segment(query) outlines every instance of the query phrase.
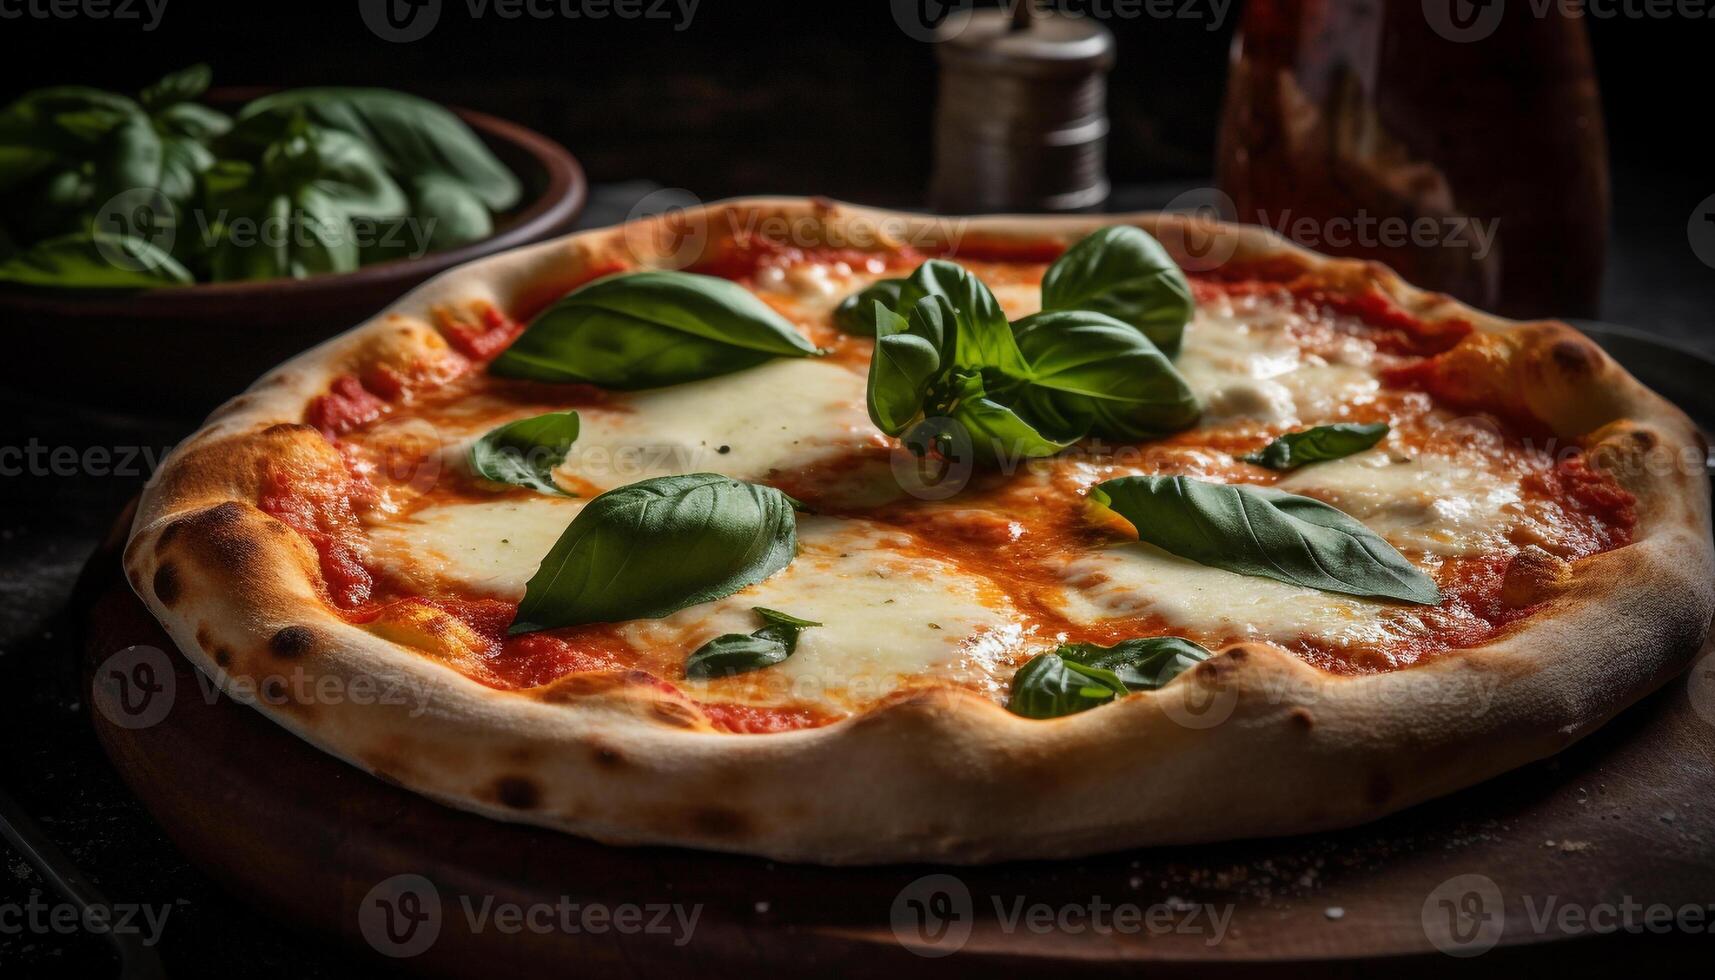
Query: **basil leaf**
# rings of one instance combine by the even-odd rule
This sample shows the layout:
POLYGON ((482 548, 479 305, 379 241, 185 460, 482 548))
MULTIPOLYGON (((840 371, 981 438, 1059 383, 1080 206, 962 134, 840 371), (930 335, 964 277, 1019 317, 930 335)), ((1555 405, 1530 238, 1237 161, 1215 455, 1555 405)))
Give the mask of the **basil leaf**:
POLYGON ((208 65, 200 63, 165 76, 155 83, 143 89, 139 97, 140 102, 146 109, 155 110, 195 99, 206 91, 212 80, 212 71, 208 65))
POLYGON ((1201 410, 1195 395, 1171 362, 1148 338, 1129 326, 1101 313, 1081 311, 1037 313, 1013 324, 1018 343, 1030 367, 1030 384, 1048 390, 1056 415, 1067 420, 1082 419, 1089 430, 1117 439, 1140 439, 1185 428, 1194 423, 1201 410))
POLYGON ((553 382, 583 382, 623 390, 659 387, 721 375, 752 367, 777 357, 813 356, 821 353, 799 335, 793 325, 740 285, 717 277, 662 270, 615 274, 578 288, 537 316, 513 344, 489 365, 493 374, 553 382))
POLYGON ((892 307, 896 313, 913 308, 925 297, 943 297, 956 313, 956 342, 953 360, 945 366, 975 370, 990 369, 1015 377, 1027 377, 1028 367, 999 303, 985 284, 961 266, 946 260, 932 259, 921 264, 901 286, 899 304, 892 307))
POLYGON ((374 148, 392 176, 403 179, 439 174, 463 184, 492 211, 503 211, 516 205, 523 194, 521 183, 455 114, 433 102, 396 91, 367 88, 317 87, 295 89, 264 96, 246 105, 240 113, 240 121, 268 117, 287 117, 300 112, 318 126, 343 132, 374 148))
POLYGON ((413 179, 410 184, 411 209, 415 218, 421 222, 427 234, 427 245, 430 250, 445 250, 486 238, 493 232, 493 220, 488 207, 468 185, 440 174, 428 174, 413 179))
POLYGON ((906 280, 896 278, 880 280, 862 290, 847 297, 836 307, 833 317, 835 326, 846 333, 863 336, 872 336, 876 335, 875 304, 879 302, 885 308, 896 311, 902 310, 901 295, 906 280))
POLYGON ((563 462, 567 453, 579 434, 579 417, 575 410, 545 414, 508 423, 490 431, 473 443, 469 452, 469 460, 472 470, 484 479, 527 487, 550 495, 577 496, 560 488, 551 477, 554 469, 563 462))
POLYGON ((1337 459, 1369 449, 1379 442, 1390 431, 1386 423, 1336 423, 1281 435, 1256 452, 1237 456, 1239 460, 1278 470, 1289 470, 1314 462, 1337 459))
POLYGON ((295 277, 356 270, 362 261, 352 220, 383 220, 406 215, 409 203, 369 148, 349 134, 314 126, 300 116, 283 119, 262 116, 245 122, 221 139, 219 148, 229 156, 203 174, 208 211, 214 215, 210 270, 215 281, 295 277))
POLYGON ((1151 637, 1126 640, 1110 648, 1088 643, 1069 643, 1034 658, 1016 672, 1007 709, 1024 717, 1039 719, 1059 717, 1097 707, 1132 692, 1157 689, 1211 655, 1207 649, 1180 637, 1151 637))
POLYGON ((1184 328, 1194 313, 1195 303, 1186 277, 1158 241, 1137 227, 1110 225, 1080 240, 1050 266, 1042 282, 1043 310, 1080 310, 1106 314, 1134 327, 1170 356, 1178 352, 1184 328))
POLYGON ((663 617, 683 608, 730 595, 775 573, 790 563, 796 551, 796 524, 792 500, 778 490, 707 473, 655 478, 607 491, 591 500, 575 517, 527 584, 525 596, 508 633, 515 634, 589 623, 663 617))
POLYGON ((1045 719, 1063 716, 1096 707, 1129 693, 1123 683, 1111 672, 1069 661, 1055 653, 1046 653, 1033 658, 1015 673, 1012 691, 1006 706, 1009 711, 1027 718, 1045 719))
POLYGON ((1161 687, 1179 675, 1212 655, 1209 650, 1187 639, 1171 636, 1126 639, 1111 647, 1103 647, 1093 643, 1064 643, 1056 652, 1065 659, 1090 667, 1110 671, 1132 691, 1154 690, 1161 687))
POLYGON ((1063 450, 1081 438, 1082 431, 1055 431, 1026 418, 1011 406, 988 395, 982 374, 955 372, 952 379, 954 393, 951 406, 942 411, 965 429, 977 459, 989 463, 1011 463, 1020 459, 1050 456, 1063 450))
POLYGON ((152 117, 157 128, 163 135, 195 140, 207 143, 230 131, 233 124, 230 117, 209 107, 194 103, 184 102, 168 106, 154 113, 152 117))
POLYGON ((1141 539, 1170 553, 1204 565, 1336 593, 1393 599, 1420 604, 1438 604, 1442 599, 1435 582, 1366 526, 1324 502, 1268 488, 1211 483, 1180 476, 1133 476, 1104 481, 1091 489, 1090 499, 1113 510, 1136 528, 1141 539))
POLYGON ((789 658, 795 650, 798 637, 803 629, 821 626, 821 623, 802 619, 761 607, 755 607, 754 611, 766 622, 764 626, 750 634, 724 634, 705 643, 687 659, 685 670, 687 678, 705 680, 753 671, 777 664, 789 658))
POLYGON ((142 288, 191 284, 192 276, 177 260, 145 239, 100 233, 77 233, 43 240, 0 263, 0 280, 26 285, 77 288, 142 288), (112 255, 123 256, 118 263, 110 259, 112 255))
POLYGON ((909 319, 889 310, 877 300, 873 309, 877 340, 870 364, 866 393, 869 415, 875 425, 888 435, 898 435, 921 416, 930 385, 941 372, 943 356, 955 338, 950 331, 955 316, 944 297, 927 297, 911 309, 909 319))
POLYGON ((820 627, 822 623, 801 618, 763 607, 754 607, 754 611, 765 621, 765 628, 786 628, 800 631, 805 628, 820 627))

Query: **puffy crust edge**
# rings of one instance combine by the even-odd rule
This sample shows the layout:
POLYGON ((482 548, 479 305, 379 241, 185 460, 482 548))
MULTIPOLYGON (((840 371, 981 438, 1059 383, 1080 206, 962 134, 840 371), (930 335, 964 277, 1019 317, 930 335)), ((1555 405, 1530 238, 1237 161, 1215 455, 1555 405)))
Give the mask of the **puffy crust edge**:
POLYGON ((281 365, 221 409, 168 459, 143 497, 124 558, 131 585, 199 669, 309 742, 367 771, 454 806, 615 842, 677 844, 831 864, 930 859, 960 863, 1070 856, 1141 846, 1296 833, 1356 824, 1473 783, 1560 750, 1684 669, 1708 633, 1715 597, 1707 484, 1700 471, 1651 461, 1704 448, 1690 420, 1621 369, 1587 339, 1563 324, 1506 322, 1409 286, 1383 266, 1316 256, 1263 229, 1176 215, 936 218, 869 210, 819 199, 741 199, 628 226, 587 232, 475 262, 429 281, 379 316, 281 365), (1635 542, 1580 562, 1548 607, 1492 642, 1396 672, 1347 678, 1325 674, 1267 643, 1233 645, 1164 689, 1060 720, 1028 721, 969 691, 928 687, 900 692, 864 714, 821 728, 754 737, 716 734, 694 709, 633 675, 580 675, 535 691, 505 692, 482 686, 440 663, 342 621, 319 598, 315 555, 302 538, 255 506, 261 460, 289 455, 310 466, 332 463, 338 454, 301 420, 306 405, 336 377, 379 355, 438 352, 424 328, 436 306, 548 296, 578 272, 621 257, 662 263, 686 224, 763 217, 807 221, 826 229, 951 243, 957 234, 1004 242, 1070 241, 1105 223, 1134 223, 1156 234, 1182 263, 1196 263, 1213 240, 1235 260, 1289 263, 1337 290, 1378 289, 1418 318, 1471 322, 1479 337, 1498 337, 1478 372, 1567 439, 1585 440, 1640 500, 1635 542))

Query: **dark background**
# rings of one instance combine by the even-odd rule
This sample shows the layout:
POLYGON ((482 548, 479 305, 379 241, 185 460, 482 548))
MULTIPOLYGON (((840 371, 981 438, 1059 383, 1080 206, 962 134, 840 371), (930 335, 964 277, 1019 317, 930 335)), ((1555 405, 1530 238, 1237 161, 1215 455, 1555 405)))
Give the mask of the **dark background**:
MULTIPOLYGON (((0 103, 34 86, 77 82, 133 91, 169 70, 207 60, 221 85, 363 84, 394 87, 521 121, 570 147, 598 186, 643 180, 686 189, 705 199, 748 193, 814 193, 877 205, 920 206, 927 182, 935 76, 934 49, 899 30, 887 1, 782 3, 702 0, 686 31, 660 20, 471 19, 464 0, 444 0, 440 22, 426 39, 401 45, 383 41, 363 25, 356 0, 326 4, 169 0, 159 25, 34 17, 0 18, 0 103)), ((77 618, 62 611, 66 592, 93 543, 134 488, 134 480, 0 479, 0 759, 0 780, 115 898, 175 902, 169 957, 180 975, 338 975, 340 955, 279 923, 257 919, 184 863, 117 782, 93 741, 67 665, 77 618)), ((1698 261, 1687 240, 1687 221, 1715 187, 1707 156, 1707 96, 1715 21, 1592 19, 1588 22, 1603 90, 1613 169, 1613 231, 1606 316, 1715 352, 1715 270, 1698 261)), ((1111 81, 1109 175, 1120 186, 1208 183, 1229 47, 1243 0, 1223 20, 1110 19, 1120 50, 1111 81)), ((5 400, 0 442, 165 446, 183 434, 178 424, 20 408, 5 400)), ((0 936, 0 976, 105 975, 111 970, 102 944, 88 936, 0 936)), ((43 887, 25 865, 0 848, 0 902, 20 902, 43 887)), ((0 0, 0 14, 20 11, 20 0, 0 0)), ((75 366, 41 365, 75 379, 75 366)))
MULTIPOLYGON (((133 23, 46 19, 1 20, 0 98, 40 85, 76 82, 133 91, 168 70, 201 60, 213 65, 217 85, 357 84, 391 86, 518 120, 561 141, 581 157, 593 181, 647 178, 709 197, 746 193, 816 193, 883 204, 918 203, 927 179, 935 74, 933 46, 909 38, 896 24, 889 0, 701 0, 687 30, 665 20, 502 19, 493 10, 473 20, 465 0, 443 0, 439 23, 424 39, 408 43, 383 42, 361 22, 357 0, 326 3, 238 3, 231 0, 168 0, 158 28, 146 33, 133 23)), ((1209 175, 1230 42, 1244 3, 1235 0, 1217 26, 1209 0, 1190 0, 1196 19, 1105 18, 1120 47, 1108 104, 1113 123, 1108 168, 1116 183, 1209 175)), ((1707 90, 1715 22, 1586 17, 1597 60, 1615 169, 1628 179, 1709 177, 1699 100, 1707 90)))
MULTIPOLYGON (((167 71, 202 60, 213 65, 217 85, 353 84, 390 86, 517 120, 560 141, 580 157, 594 183, 645 180, 690 191, 704 200, 747 193, 818 194, 875 205, 921 206, 925 194, 936 74, 934 48, 900 30, 890 0, 793 2, 701 0, 684 31, 670 19, 505 19, 491 6, 473 19, 469 5, 493 0, 442 0, 439 21, 425 38, 404 44, 384 41, 364 25, 357 0, 305 3, 168 0, 154 31, 132 21, 20 17, 0 20, 0 99, 45 84, 85 82, 132 92, 167 71)), ((1665 332, 1708 352, 1715 343, 1704 312, 1715 300, 1715 272, 1689 249, 1686 226, 1695 207, 1715 190, 1707 165, 1705 107, 1715 19, 1586 16, 1603 92, 1612 163, 1614 247, 1609 248, 1609 294, 1628 293, 1603 307, 1603 317, 1665 332)), ((1117 186, 1180 180, 1189 187, 1209 183, 1229 49, 1245 0, 1233 0, 1217 18, 1210 0, 1170 0, 1193 13, 1186 19, 1112 15, 1102 18, 1118 39, 1118 63, 1111 76, 1109 174, 1117 186)), ((1073 9, 1103 12, 1134 0, 1074 0, 1073 9)), ((15 11, 51 0, 3 0, 0 10, 15 11)), ((1596 0, 1602 12, 1618 8, 1621 0, 1596 0)), ((1519 9, 1551 0, 1511 0, 1519 9)))

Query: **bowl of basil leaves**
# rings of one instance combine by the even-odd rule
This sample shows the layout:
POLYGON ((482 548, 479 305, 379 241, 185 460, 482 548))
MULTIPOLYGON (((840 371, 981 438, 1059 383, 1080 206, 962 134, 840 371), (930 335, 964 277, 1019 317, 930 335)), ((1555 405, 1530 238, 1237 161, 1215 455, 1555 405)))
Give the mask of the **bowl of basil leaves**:
POLYGON ((321 87, 283 90, 209 89, 210 70, 201 64, 169 75, 132 96, 76 85, 36 89, 0 108, 0 329, 9 348, 0 384, 73 403, 201 413, 238 391, 273 364, 368 317, 424 279, 462 262, 569 231, 583 207, 587 184, 577 160, 552 140, 503 120, 386 89, 321 87))

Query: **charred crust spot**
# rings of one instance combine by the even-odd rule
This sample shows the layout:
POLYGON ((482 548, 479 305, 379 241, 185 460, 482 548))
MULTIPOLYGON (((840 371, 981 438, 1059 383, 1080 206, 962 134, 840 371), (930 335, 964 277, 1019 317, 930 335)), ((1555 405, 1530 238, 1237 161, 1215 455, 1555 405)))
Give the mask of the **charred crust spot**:
POLYGON ((227 530, 237 526, 243 520, 244 506, 236 501, 228 500, 187 519, 182 523, 194 524, 197 531, 208 532, 227 530))
POLYGON ((315 647, 316 637, 311 630, 303 626, 292 625, 281 628, 268 640, 268 648, 275 656, 285 659, 295 659, 308 653, 315 647))
POLYGON ((749 820, 741 813, 726 807, 701 807, 690 812, 690 823, 699 832, 712 837, 733 838, 744 836, 749 830, 749 820))
POLYGON ((541 793, 537 784, 528 777, 518 776, 503 776, 496 781, 493 788, 494 798, 502 805, 512 809, 527 810, 536 808, 541 803, 541 793))
POLYGON ((1652 430, 1640 427, 1630 432, 1630 437, 1636 449, 1642 452, 1649 452, 1655 449, 1659 443, 1659 439, 1656 433, 1652 430))
POLYGON ((1392 779, 1384 772, 1377 771, 1370 774, 1365 783, 1365 798, 1371 805, 1380 806, 1386 804, 1394 797, 1394 785, 1392 779))
POLYGON ((597 767, 612 771, 621 770, 628 767, 629 763, 619 751, 610 746, 603 744, 592 745, 591 753, 592 759, 597 767))
POLYGON ((1314 715, 1307 707, 1298 706, 1291 709, 1288 715, 1289 720, 1294 728, 1304 731, 1309 731, 1313 729, 1316 723, 1314 715))
POLYGON ((1557 368, 1571 378, 1580 379, 1595 375, 1600 365, 1600 355, 1590 343, 1580 338, 1565 337, 1555 341, 1549 348, 1548 352, 1551 360, 1557 368))
POLYGON ((176 565, 164 562, 157 569, 152 580, 152 590, 159 602, 169 607, 175 604, 182 595, 180 579, 176 565))
POLYGON ((217 665, 223 668, 229 667, 233 661, 233 653, 228 649, 223 647, 215 648, 212 654, 213 658, 217 665))

